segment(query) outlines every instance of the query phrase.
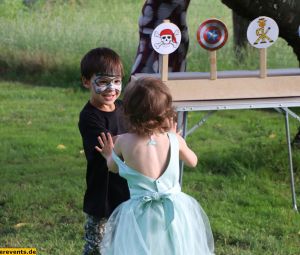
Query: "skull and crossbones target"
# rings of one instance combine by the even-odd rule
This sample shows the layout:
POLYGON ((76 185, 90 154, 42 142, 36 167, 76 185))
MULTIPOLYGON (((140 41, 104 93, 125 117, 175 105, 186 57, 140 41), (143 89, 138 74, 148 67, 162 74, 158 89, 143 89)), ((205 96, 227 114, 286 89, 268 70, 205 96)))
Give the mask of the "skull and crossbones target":
POLYGON ((175 24, 171 23, 163 23, 156 27, 153 32, 151 37, 151 41, 153 49, 160 54, 169 54, 173 52, 179 47, 181 39, 181 33, 179 29, 175 24))

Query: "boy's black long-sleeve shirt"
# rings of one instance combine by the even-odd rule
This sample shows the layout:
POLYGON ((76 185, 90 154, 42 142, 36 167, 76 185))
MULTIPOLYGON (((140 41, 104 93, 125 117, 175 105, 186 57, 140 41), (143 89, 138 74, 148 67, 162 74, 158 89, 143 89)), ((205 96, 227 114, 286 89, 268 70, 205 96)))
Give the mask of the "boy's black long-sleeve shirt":
POLYGON ((112 136, 113 136, 127 132, 123 115, 123 108, 121 100, 116 100, 115 104, 116 108, 113 112, 105 112, 98 109, 89 102, 85 105, 80 113, 78 126, 82 137, 84 150, 87 161, 86 184, 87 186, 84 198, 83 211, 88 214, 100 218, 105 217, 109 217, 113 210, 121 203, 129 199, 129 192, 126 180, 117 174, 108 171, 106 160, 100 153, 95 150, 95 146, 99 144, 97 138, 101 132, 110 132, 112 136))

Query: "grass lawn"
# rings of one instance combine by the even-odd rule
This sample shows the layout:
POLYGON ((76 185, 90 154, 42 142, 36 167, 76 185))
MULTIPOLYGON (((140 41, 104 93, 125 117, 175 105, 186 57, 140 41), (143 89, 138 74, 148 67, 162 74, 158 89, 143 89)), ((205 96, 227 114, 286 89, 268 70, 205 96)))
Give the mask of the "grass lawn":
MULTIPOLYGON (((127 80, 134 59, 138 42, 138 20, 144 0, 109 1, 87 0, 59 0, 55 1, 37 0, 33 8, 23 9, 23 0, 2 0, 0 4, 0 197, 0 247, 36 247, 39 255, 70 255, 81 254, 83 243, 83 233, 84 215, 82 211, 82 202, 85 189, 85 159, 77 125, 79 112, 88 99, 88 93, 80 89, 79 74, 79 61, 87 51, 100 45, 112 47, 120 54, 124 62, 127 80)), ((300 255, 300 215, 292 210, 287 149, 283 116, 271 110, 229 110, 217 112, 200 128, 186 139, 200 159, 196 169, 184 168, 183 191, 193 196, 201 203, 210 220, 214 236, 217 255, 300 255)), ((218 0, 205 1, 193 0, 190 4, 187 19, 189 27, 190 45, 188 56, 188 71, 209 71, 208 54, 196 42, 195 33, 200 23, 206 18, 215 17, 225 21, 229 30, 229 41, 218 53, 218 70, 258 69, 258 51, 249 49, 243 62, 236 62, 233 48, 232 37, 231 11, 218 0)), ((284 40, 279 39, 268 51, 268 68, 298 68, 298 61, 284 40)), ((300 151, 295 149, 293 154, 297 200, 300 204, 300 151)), ((195 125, 205 113, 193 112, 188 115, 189 128, 195 125)), ((291 136, 295 134, 300 123, 291 118, 290 122, 291 136)), ((294 109, 299 114, 300 110, 294 109)))
MULTIPOLYGON (((82 106, 88 98, 88 94, 79 89, 39 87, 9 82, 0 82, 0 138, 1 142, 0 153, 0 247, 36 247, 39 254, 54 255, 80 254, 83 244, 83 230, 84 216, 82 212, 82 201, 85 185, 85 162, 79 133, 77 128, 78 114, 82 106)), ((216 254, 225 255, 258 254, 295 255, 299 254, 300 216, 291 209, 291 196, 289 182, 287 150, 285 140, 284 117, 272 111, 247 110, 243 111, 225 111, 216 113, 207 123, 188 137, 188 142, 197 153, 200 162, 196 169, 184 169, 183 191, 197 198, 209 216, 216 244, 216 254)), ((295 150, 294 157, 296 184, 296 193, 300 193, 299 179, 300 152, 295 150)), ((190 126, 196 123, 202 114, 193 112, 189 117, 190 126)), ((291 121, 291 129, 293 134, 297 126, 295 121, 291 121)))

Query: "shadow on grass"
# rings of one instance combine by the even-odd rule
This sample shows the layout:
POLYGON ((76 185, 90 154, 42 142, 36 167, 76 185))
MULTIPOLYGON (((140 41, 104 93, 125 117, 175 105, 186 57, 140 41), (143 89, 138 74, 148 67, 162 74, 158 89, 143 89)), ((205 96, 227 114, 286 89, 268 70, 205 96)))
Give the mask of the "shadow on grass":
MULTIPOLYGON (((235 175, 240 176, 250 171, 255 172, 265 168, 271 173, 276 173, 285 175, 289 169, 288 152, 287 144, 282 143, 274 144, 261 142, 260 139, 253 139, 251 141, 241 147, 237 146, 229 150, 219 151, 209 151, 202 155, 203 159, 201 163, 203 167, 212 173, 227 176, 235 175)), ((294 162, 294 173, 298 173, 300 167, 299 154, 299 150, 294 150, 293 160, 294 162)))
MULTIPOLYGON (((0 81, 19 82, 35 86, 61 87, 64 88, 76 88, 83 89, 81 82, 80 66, 80 62, 78 62, 78 66, 63 64, 55 64, 47 63, 47 59, 42 61, 35 61, 32 59, 23 59, 17 63, 15 62, 8 61, 0 56, 0 81)), ((123 82, 128 81, 130 75, 125 75, 123 82)))
MULTIPOLYGON (((251 240, 243 239, 243 237, 228 236, 224 236, 222 233, 215 231, 214 234, 214 238, 216 242, 221 244, 227 246, 238 248, 244 250, 250 250, 251 246, 251 240)), ((224 254, 226 253, 222 253, 220 254, 224 254)))
POLYGON ((70 87, 75 88, 81 88, 80 72, 79 67, 69 66, 65 65, 55 66, 44 65, 40 63, 28 60, 22 60, 22 62, 18 63, 11 64, 7 61, 0 57, 0 80, 4 81, 19 82, 36 86, 61 87, 66 88, 70 87))

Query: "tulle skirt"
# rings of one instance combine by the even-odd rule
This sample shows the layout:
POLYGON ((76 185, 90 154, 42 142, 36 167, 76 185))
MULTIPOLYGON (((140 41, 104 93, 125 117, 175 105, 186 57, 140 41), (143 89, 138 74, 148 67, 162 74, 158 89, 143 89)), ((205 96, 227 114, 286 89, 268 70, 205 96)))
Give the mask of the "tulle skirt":
POLYGON ((173 216, 168 214, 165 208, 166 201, 162 200, 155 200, 145 203, 141 202, 141 199, 131 199, 123 203, 117 207, 109 219, 106 226, 105 234, 100 247, 100 251, 102 255, 209 255, 214 254, 214 243, 209 221, 204 211, 196 200, 187 194, 181 192, 170 196, 173 206, 173 216))

